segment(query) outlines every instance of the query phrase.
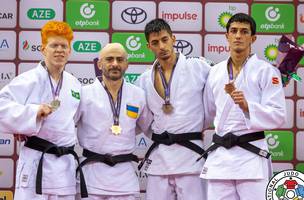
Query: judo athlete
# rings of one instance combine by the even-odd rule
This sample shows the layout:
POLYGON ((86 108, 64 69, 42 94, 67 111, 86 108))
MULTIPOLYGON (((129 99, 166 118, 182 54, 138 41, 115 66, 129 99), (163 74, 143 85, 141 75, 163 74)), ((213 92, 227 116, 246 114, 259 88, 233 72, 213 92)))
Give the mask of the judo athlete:
POLYGON ((44 60, 39 63, 37 67, 33 69, 21 74, 14 79, 0 91, 0 130, 5 133, 19 133, 27 138, 25 145, 21 147, 16 173, 16 177, 15 200, 74 200, 76 193, 76 165, 77 155, 73 150, 76 140, 75 124, 73 119, 80 102, 80 94, 81 86, 77 79, 70 74, 64 71, 64 67, 68 59, 71 52, 70 43, 73 38, 73 34, 72 30, 68 24, 64 22, 54 21, 49 21, 41 28, 42 45, 41 50, 44 60))
POLYGON ((204 93, 206 121, 213 121, 212 116, 214 116, 215 134, 213 137, 213 145, 205 150, 209 154, 201 173, 201 177, 208 180, 208 200, 240 200, 265 199, 265 193, 270 174, 271 163, 270 156, 264 134, 264 130, 275 129, 279 128, 284 124, 286 111, 285 98, 279 71, 270 64, 258 58, 257 55, 251 53, 251 45, 256 39, 256 25, 254 19, 247 14, 239 13, 231 17, 227 24, 226 37, 230 47, 230 58, 213 66, 210 71, 204 93))
POLYGON ((101 51, 98 63, 98 67, 102 72, 102 76, 96 78, 93 84, 82 87, 82 95, 79 112, 79 119, 77 127, 78 137, 80 145, 84 148, 83 155, 85 159, 80 165, 83 169, 90 200, 135 200, 135 195, 139 193, 139 184, 132 161, 138 162, 138 158, 133 153, 136 147, 136 128, 138 127, 143 131, 148 130, 152 120, 152 115, 149 111, 146 103, 144 91, 140 88, 124 80, 123 76, 128 67, 127 57, 127 53, 121 44, 117 43, 107 44, 101 51))
POLYGON ((202 146, 202 132, 204 124, 203 89, 211 66, 203 59, 184 56, 182 53, 175 52, 173 46, 176 40, 169 25, 163 19, 156 19, 149 22, 145 28, 145 34, 148 48, 156 55, 156 59, 151 69, 143 73, 139 78, 138 83, 146 92, 148 106, 154 115, 154 120, 151 126, 153 132, 152 139, 154 143, 147 152, 144 161, 140 165, 148 175, 146 193, 146 200, 204 200, 204 186, 199 174, 204 161, 196 162, 196 160, 203 151, 202 146))

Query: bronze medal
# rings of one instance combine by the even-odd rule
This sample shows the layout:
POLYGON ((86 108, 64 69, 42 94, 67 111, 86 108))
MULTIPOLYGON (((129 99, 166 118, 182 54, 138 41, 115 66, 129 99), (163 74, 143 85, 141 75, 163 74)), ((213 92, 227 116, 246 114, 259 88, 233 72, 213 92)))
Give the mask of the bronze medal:
POLYGON ((118 125, 112 125, 111 130, 114 135, 120 135, 121 134, 121 130, 122 130, 120 126, 118 125))
POLYGON ((163 104, 162 109, 165 114, 171 114, 172 113, 174 108, 173 107, 169 102, 169 104, 167 103, 168 104, 163 104))
POLYGON ((56 99, 54 100, 50 103, 50 104, 53 111, 57 110, 60 106, 60 100, 56 99))

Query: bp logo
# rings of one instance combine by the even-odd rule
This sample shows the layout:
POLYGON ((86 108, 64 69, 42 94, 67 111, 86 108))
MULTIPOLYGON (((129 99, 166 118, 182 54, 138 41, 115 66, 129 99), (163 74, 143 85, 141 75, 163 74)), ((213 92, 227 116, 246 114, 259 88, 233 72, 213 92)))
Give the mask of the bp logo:
POLYGON ((298 171, 294 170, 286 170, 279 173, 272 177, 272 178, 268 184, 266 190, 266 200, 303 200, 304 196, 304 174, 298 171))
POLYGON ((267 59, 268 60, 272 62, 275 61, 278 55, 278 49, 277 45, 273 44, 269 44, 264 50, 264 55, 267 59))
POLYGON ((220 14, 218 18, 218 23, 222 28, 226 28, 226 26, 229 20, 233 15, 232 13, 228 12, 224 12, 220 14))
POLYGON ((133 36, 129 36, 127 39, 125 44, 127 48, 131 51, 136 51, 140 49, 141 48, 140 37, 136 37, 132 35, 133 36))

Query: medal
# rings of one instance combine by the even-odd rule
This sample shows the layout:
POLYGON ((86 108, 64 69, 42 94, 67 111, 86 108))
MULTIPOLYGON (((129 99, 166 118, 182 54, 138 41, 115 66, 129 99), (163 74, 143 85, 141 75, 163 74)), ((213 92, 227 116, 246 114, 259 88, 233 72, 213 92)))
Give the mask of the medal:
POLYGON ((60 106, 60 102, 57 98, 56 100, 53 100, 50 104, 53 111, 57 110, 60 106))
POLYGON ((111 128, 112 133, 115 135, 120 135, 121 134, 121 130, 122 130, 120 126, 119 125, 115 125, 113 124, 111 128))
POLYGON ((174 108, 173 107, 170 103, 168 104, 167 105, 166 103, 162 105, 162 109, 164 113, 169 114, 171 114, 172 113, 174 108))

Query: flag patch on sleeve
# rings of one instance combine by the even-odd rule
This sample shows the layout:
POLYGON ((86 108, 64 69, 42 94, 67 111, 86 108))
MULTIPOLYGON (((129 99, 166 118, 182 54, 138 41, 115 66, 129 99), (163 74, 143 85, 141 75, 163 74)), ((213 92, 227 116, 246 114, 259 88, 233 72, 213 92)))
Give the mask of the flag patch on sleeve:
POLYGON ((277 85, 275 84, 279 84, 279 78, 277 77, 272 77, 272 84, 277 85))
POLYGON ((126 106, 127 114, 128 116, 134 119, 136 119, 138 116, 139 108, 135 106, 130 105, 126 105, 127 107, 126 106))
POLYGON ((80 93, 78 92, 74 92, 76 91, 71 90, 71 93, 73 97, 79 100, 80 100, 80 93))

